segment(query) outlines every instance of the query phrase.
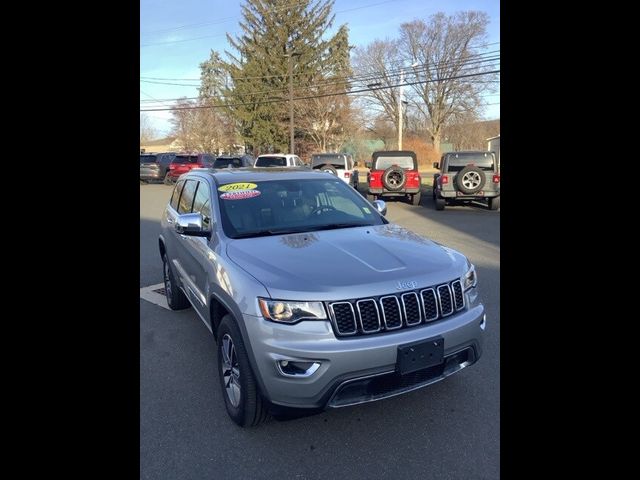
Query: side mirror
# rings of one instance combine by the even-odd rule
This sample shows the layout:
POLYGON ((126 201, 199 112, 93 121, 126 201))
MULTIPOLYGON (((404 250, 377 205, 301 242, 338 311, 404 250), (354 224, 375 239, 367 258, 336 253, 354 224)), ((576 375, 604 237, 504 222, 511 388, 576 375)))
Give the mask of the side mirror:
POLYGON ((438 162, 434 162, 433 164, 433 168, 438 169, 439 169, 439 164, 438 162))
POLYGON ((203 217, 201 213, 190 213, 186 214, 178 215, 174 225, 175 225, 175 231, 182 235, 190 236, 207 237, 210 235, 210 231, 204 229, 203 224, 203 217))
POLYGON ((369 169, 371 168, 372 164, 370 161, 366 161, 368 162, 365 162, 365 167, 369 169))
POLYGON ((387 212, 387 207, 385 202, 381 200, 375 200, 374 199, 373 204, 379 213, 383 216, 385 216, 387 212))

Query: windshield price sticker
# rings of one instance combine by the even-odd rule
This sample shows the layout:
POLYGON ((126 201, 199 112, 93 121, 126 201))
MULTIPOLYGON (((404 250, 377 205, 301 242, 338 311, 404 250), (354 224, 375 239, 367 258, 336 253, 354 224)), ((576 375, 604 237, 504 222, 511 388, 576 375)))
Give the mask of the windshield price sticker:
POLYGON ((232 184, 227 184, 219 187, 218 190, 222 192, 240 191, 249 190, 253 190, 257 188, 257 184, 251 183, 230 183, 232 184))

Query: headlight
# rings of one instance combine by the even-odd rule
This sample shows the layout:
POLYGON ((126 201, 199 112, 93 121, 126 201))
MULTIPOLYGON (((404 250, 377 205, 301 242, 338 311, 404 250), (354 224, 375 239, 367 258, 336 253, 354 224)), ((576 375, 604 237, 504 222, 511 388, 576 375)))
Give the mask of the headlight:
POLYGON ((466 274, 461 278, 461 280, 463 287, 463 291, 466 291, 476 286, 477 284, 477 276, 474 265, 470 264, 470 267, 466 274))
POLYGON ((319 320, 326 319, 327 316, 322 302, 308 302, 275 300, 271 300, 259 298, 260 309, 264 317, 269 320, 284 323, 295 323, 301 320, 319 320))

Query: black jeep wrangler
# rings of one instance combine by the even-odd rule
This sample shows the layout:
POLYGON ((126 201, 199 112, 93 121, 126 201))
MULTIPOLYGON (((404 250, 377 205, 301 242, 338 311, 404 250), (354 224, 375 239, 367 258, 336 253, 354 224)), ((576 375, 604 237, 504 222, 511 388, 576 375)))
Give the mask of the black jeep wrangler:
POLYGON ((442 154, 441 161, 433 164, 434 168, 439 169, 440 173, 434 174, 433 187, 433 196, 436 210, 443 210, 447 204, 453 204, 460 203, 467 204, 475 200, 487 201, 489 209, 496 210, 500 208, 500 172, 494 153, 487 151, 459 151, 442 154))

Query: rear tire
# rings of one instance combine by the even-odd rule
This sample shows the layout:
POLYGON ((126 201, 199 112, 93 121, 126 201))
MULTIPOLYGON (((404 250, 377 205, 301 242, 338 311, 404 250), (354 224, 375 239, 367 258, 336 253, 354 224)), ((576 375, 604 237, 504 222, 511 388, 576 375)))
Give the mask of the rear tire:
POLYGON ((367 199, 369 202, 373 202, 373 201, 377 200, 377 195, 369 194, 367 194, 367 199))
POLYGON ((329 164, 324 164, 318 169, 321 171, 328 173, 330 173, 336 176, 338 175, 336 168, 333 165, 329 164))
POLYGON ((164 178, 163 183, 166 185, 173 185, 174 182, 172 180, 169 174, 169 172, 167 172, 164 178))
POLYGON ((435 200, 435 206, 436 210, 443 210, 445 209, 446 201, 444 198, 436 197, 435 200))
POLYGON ((488 203, 489 209, 492 210, 498 210, 500 207, 500 196, 496 197, 489 198, 488 203))
POLYGON ((252 427, 264 422, 268 416, 268 405, 260 393, 254 374, 251 368, 240 330, 231 315, 227 314, 222 318, 217 331, 218 344, 217 351, 219 376, 221 389, 227 411, 232 420, 241 427, 252 427))
POLYGON ((162 257, 163 263, 163 273, 165 290, 168 306, 173 310, 182 310, 188 308, 191 304, 183 292, 179 287, 176 281, 166 254, 165 252, 162 257))
POLYGON ((419 192, 417 193, 412 195, 411 200, 412 205, 416 206, 419 205, 420 205, 421 199, 421 192, 419 192))

